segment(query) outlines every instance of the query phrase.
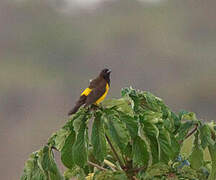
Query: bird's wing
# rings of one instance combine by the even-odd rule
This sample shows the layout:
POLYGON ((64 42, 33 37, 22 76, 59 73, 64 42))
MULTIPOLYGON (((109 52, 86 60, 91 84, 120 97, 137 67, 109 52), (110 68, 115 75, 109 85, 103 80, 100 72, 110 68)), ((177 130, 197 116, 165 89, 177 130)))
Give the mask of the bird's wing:
POLYGON ((89 95, 91 91, 95 88, 97 88, 98 84, 100 84, 100 80, 101 79, 97 78, 93 80, 92 79, 88 88, 87 88, 82 92, 80 96, 84 95, 87 96, 89 95))
POLYGON ((88 96, 89 94, 92 90, 93 89, 87 88, 81 93, 80 97, 81 96, 84 96, 82 95, 88 96))
POLYGON ((93 89, 92 90, 87 97, 85 107, 86 107, 94 103, 102 96, 103 96, 104 92, 105 94, 106 88, 95 88, 93 89))

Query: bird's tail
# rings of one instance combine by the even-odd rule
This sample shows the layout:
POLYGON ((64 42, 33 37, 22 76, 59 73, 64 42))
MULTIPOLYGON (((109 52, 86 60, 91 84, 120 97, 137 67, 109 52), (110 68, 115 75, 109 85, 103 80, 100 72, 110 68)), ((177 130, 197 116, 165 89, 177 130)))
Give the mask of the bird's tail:
POLYGON ((70 110, 68 114, 68 116, 69 116, 76 113, 83 104, 85 104, 86 96, 82 95, 84 96, 81 96, 79 100, 78 100, 73 108, 73 109, 70 110))
POLYGON ((77 105, 73 106, 75 107, 69 111, 68 116, 69 116, 76 113, 79 109, 82 104, 78 106, 77 105))

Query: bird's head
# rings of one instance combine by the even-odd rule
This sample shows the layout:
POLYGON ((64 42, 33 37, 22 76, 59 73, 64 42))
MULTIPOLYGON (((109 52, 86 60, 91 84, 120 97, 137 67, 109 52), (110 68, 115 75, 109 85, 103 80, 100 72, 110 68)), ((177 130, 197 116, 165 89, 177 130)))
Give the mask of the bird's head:
POLYGON ((110 85, 110 76, 111 70, 106 68, 104 69, 100 72, 100 76, 103 77, 110 85))

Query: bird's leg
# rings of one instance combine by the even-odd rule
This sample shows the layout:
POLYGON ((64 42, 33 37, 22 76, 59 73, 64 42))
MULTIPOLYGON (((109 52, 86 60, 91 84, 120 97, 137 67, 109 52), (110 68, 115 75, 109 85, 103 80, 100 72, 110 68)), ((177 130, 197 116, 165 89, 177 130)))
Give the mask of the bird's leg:
POLYGON ((92 104, 90 108, 91 110, 95 111, 100 107, 98 105, 94 104, 92 104))

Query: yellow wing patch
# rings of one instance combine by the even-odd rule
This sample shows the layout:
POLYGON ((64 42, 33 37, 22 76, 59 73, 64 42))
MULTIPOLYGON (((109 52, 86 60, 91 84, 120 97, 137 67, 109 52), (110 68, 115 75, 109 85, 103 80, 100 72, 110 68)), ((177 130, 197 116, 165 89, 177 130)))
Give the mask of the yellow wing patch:
POLYGON ((87 88, 81 93, 81 97, 83 95, 88 96, 91 91, 93 90, 89 88, 87 88))
MULTIPOLYGON (((96 104, 97 105, 104 100, 109 90, 109 86, 107 82, 106 86, 106 90, 104 94, 93 104, 96 104)), ((83 95, 88 96, 89 95, 92 90, 93 89, 87 88, 81 93, 80 97, 81 96, 83 95)))
POLYGON ((106 91, 105 92, 94 104, 98 105, 98 104, 104 100, 109 90, 109 86, 107 82, 106 87, 106 91))

